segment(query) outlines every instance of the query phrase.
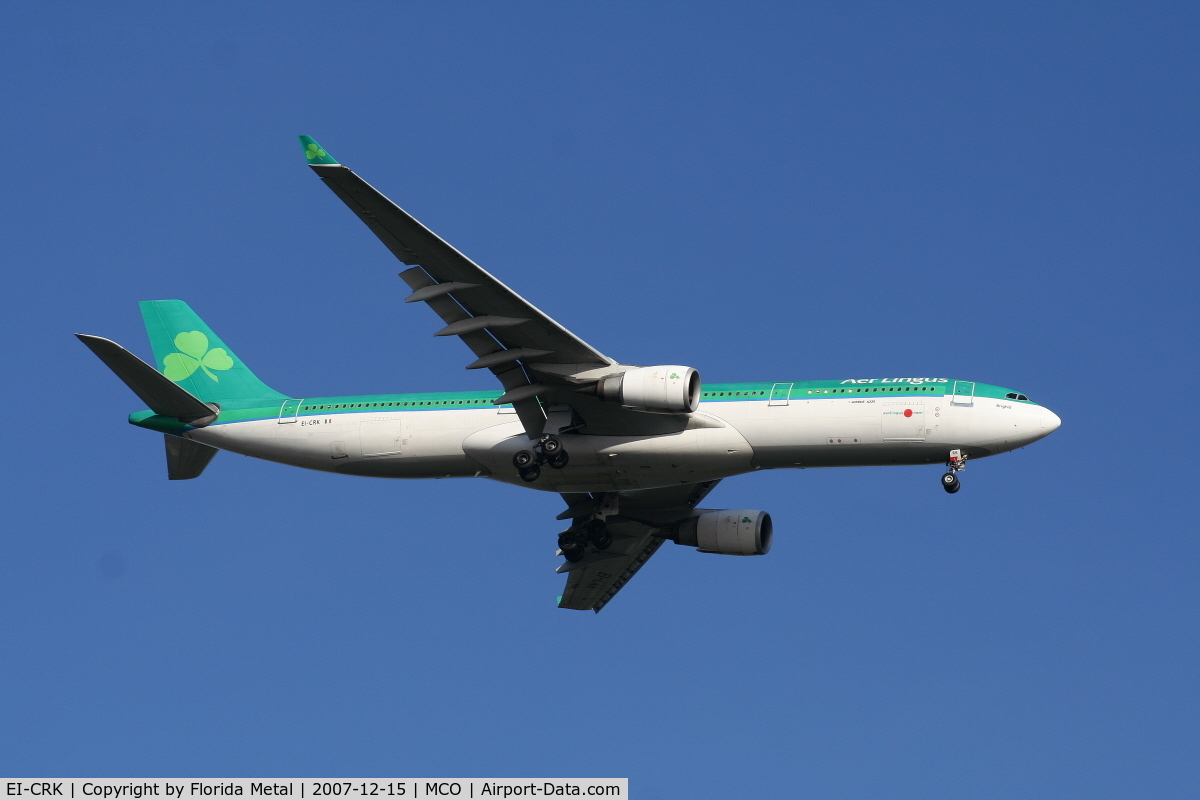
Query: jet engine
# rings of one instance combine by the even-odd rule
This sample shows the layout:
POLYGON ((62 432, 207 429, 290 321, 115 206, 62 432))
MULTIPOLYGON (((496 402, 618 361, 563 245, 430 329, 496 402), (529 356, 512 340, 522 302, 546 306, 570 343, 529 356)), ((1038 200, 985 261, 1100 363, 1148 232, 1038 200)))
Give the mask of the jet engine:
POLYGON ((678 544, 696 547, 701 551, 719 554, 748 556, 766 554, 771 548, 773 532, 772 520, 768 513, 756 510, 741 509, 737 510, 698 510, 697 516, 683 522, 676 529, 672 538, 678 544))
POLYGON ((602 378, 596 386, 596 393, 603 400, 618 403, 633 410, 652 413, 688 413, 697 410, 701 392, 700 374, 693 368, 675 365, 660 366, 634 368, 623 373, 602 378))

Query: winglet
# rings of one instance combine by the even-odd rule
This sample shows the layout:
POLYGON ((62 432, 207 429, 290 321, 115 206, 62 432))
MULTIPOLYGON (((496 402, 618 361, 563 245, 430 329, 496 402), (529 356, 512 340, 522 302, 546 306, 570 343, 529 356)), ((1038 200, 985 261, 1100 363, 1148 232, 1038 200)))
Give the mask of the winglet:
POLYGON ((309 165, 338 165, 338 162, 310 136, 302 135, 298 137, 306 158, 309 165))

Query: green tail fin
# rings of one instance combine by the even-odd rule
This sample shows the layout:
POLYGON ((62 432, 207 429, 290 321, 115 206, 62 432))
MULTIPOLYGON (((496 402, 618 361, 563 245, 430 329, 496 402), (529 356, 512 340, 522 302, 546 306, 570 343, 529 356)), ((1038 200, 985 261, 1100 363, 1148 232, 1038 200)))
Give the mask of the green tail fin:
POLYGON ((278 393, 261 382, 185 302, 178 300, 156 300, 139 303, 158 369, 171 380, 205 402, 265 399, 286 399, 286 395, 278 393))

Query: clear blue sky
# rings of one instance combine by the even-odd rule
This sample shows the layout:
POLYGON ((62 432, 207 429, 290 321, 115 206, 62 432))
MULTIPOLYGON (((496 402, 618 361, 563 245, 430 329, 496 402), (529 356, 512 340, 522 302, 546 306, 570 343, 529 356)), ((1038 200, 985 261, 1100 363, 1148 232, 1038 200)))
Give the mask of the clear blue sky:
POLYGON ((4 231, 5 520, 0 537, 0 774, 19 776, 628 776, 637 798, 1176 798, 1200 795, 1200 548, 1196 520, 1198 167, 1200 143, 1200 11, 1188 3, 878 4, 515 3, 7 4, 0 61, 7 163, 0 202, 4 231), (959 495, 942 492, 938 467, 779 472, 724 481, 708 505, 767 509, 776 518, 776 547, 764 559, 721 558, 670 545, 599 615, 556 610, 555 497, 482 481, 390 482, 315 474, 222 453, 198 481, 167 483, 160 437, 124 423, 139 403, 70 334, 104 334, 148 356, 136 300, 185 298, 265 381, 291 395, 492 388, 424 307, 404 306, 398 263, 306 168, 294 136, 305 132, 470 256, 601 350, 626 362, 692 364, 710 381, 942 375, 1012 386, 1062 415, 1062 429, 1034 447, 971 464, 959 495))

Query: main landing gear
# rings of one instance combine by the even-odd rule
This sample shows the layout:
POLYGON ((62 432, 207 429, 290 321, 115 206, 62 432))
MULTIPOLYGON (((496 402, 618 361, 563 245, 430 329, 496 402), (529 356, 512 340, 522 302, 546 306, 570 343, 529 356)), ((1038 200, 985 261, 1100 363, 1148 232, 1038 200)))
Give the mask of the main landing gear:
POLYGON ((948 471, 942 476, 941 480, 942 486, 947 493, 955 493, 959 491, 961 486, 957 473, 965 468, 965 463, 968 457, 957 449, 950 451, 950 456, 947 465, 948 471))
POLYGON ((513 463, 522 479, 527 482, 534 482, 541 476, 541 465, 545 464, 555 469, 563 469, 569 462, 569 457, 560 439, 552 434, 545 434, 532 445, 532 450, 520 450, 513 456, 513 463))
POLYGON ((601 519, 593 519, 587 522, 572 526, 558 535, 558 543, 559 549, 567 560, 574 563, 580 561, 586 553, 588 544, 592 545, 596 550, 602 551, 608 549, 613 544, 613 537, 606 524, 601 519))

